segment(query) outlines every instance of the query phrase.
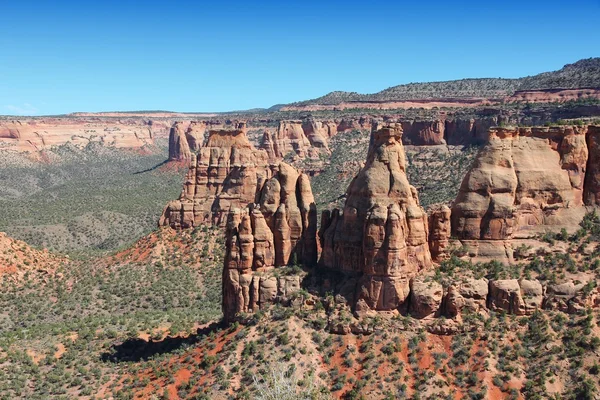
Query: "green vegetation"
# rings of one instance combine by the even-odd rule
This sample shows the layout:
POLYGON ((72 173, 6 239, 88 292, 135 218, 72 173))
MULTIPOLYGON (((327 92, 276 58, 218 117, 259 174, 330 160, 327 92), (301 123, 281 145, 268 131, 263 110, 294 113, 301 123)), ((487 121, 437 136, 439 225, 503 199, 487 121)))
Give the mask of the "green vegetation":
POLYGON ((425 207, 438 203, 448 203, 456 198, 461 183, 477 154, 479 147, 471 147, 450 149, 446 152, 441 150, 422 147, 407 151, 407 177, 410 183, 417 189, 421 205, 425 207))
POLYGON ((167 152, 164 146, 138 152, 114 149, 93 143, 82 150, 67 144, 44 154, 49 162, 32 162, 21 156, 8 154, 0 160, 0 207, 5 210, 0 217, 0 230, 31 245, 65 252, 76 253, 81 250, 103 252, 124 246, 154 229, 165 204, 178 196, 183 178, 183 171, 152 169, 165 161, 167 152))
MULTIPOLYGON (((10 277, 0 282, 0 306, 3 311, 0 317, 0 399, 22 398, 35 399, 87 396, 99 393, 103 386, 109 393, 114 389, 108 386, 121 371, 120 364, 114 362, 113 345, 133 340, 141 333, 147 334, 154 340, 162 339, 168 332, 171 336, 195 333, 195 326, 220 319, 220 276, 222 265, 222 242, 215 247, 213 260, 201 255, 208 253, 209 238, 198 230, 179 237, 175 243, 185 245, 189 252, 178 251, 176 247, 160 252, 161 262, 126 262, 113 260, 113 266, 108 267, 101 263, 75 262, 58 270, 57 274, 40 279, 32 274, 25 277, 23 282, 15 283, 10 277)), ((144 340, 138 339, 138 345, 143 349, 144 340)), ((208 236, 215 234, 210 230, 208 236)))
MULTIPOLYGON (((343 207, 345 199, 345 192, 351 181, 360 169, 360 163, 366 159, 368 148, 369 134, 356 130, 354 131, 334 136, 330 142, 330 148, 332 153, 321 173, 311 179, 311 183, 318 210, 323 210, 328 208, 343 207)), ((302 165, 299 167, 306 167, 309 165, 302 165)), ((322 161, 328 160, 324 157, 322 161)))
POLYGON ((292 105, 301 106, 318 104, 327 105, 335 105, 343 102, 356 101, 386 101, 419 99, 480 97, 499 98, 512 94, 518 90, 525 90, 559 88, 592 88, 597 87, 600 80, 600 58, 581 59, 575 63, 566 65, 558 71, 547 72, 532 76, 516 79, 490 78, 466 79, 438 82, 412 83, 391 87, 380 92, 372 94, 361 94, 354 92, 335 91, 315 99, 294 103, 292 105))

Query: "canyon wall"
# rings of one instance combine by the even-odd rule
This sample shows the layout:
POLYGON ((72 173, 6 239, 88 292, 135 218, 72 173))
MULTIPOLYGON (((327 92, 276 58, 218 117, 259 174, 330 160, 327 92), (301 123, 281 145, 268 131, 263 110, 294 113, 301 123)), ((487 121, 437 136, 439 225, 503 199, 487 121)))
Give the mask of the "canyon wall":
POLYGON ((21 152, 34 152, 48 149, 69 143, 74 145, 83 147, 91 143, 98 143, 117 148, 138 148, 155 143, 155 139, 159 137, 166 138, 172 123, 172 120, 151 120, 139 118, 28 118, 22 119, 6 119, 0 120, 0 149, 21 152))
POLYGON ((464 244, 474 241, 473 245, 491 256, 507 252, 506 240, 531 237, 550 228, 576 229, 586 210, 585 206, 595 206, 598 195, 598 168, 597 143, 600 126, 561 126, 557 127, 512 128, 493 128, 489 130, 488 142, 480 151, 473 166, 464 179, 452 208, 452 234, 464 244))
POLYGON ((497 242, 503 245, 530 232, 535 227, 561 227, 578 224, 586 209, 584 204, 595 205, 598 170, 596 158, 600 126, 579 127, 499 128, 490 129, 487 145, 482 148, 472 169, 466 177, 452 209, 445 205, 437 205, 427 214, 419 204, 418 195, 406 178, 406 163, 402 141, 402 124, 373 125, 366 163, 349 186, 344 208, 324 211, 318 236, 316 232, 316 211, 308 177, 283 164, 270 180, 266 181, 256 202, 243 209, 232 210, 229 214, 223 284, 223 309, 226 321, 233 321, 238 313, 254 312, 268 304, 278 302, 289 303, 302 288, 314 294, 332 293, 359 318, 353 322, 331 325, 330 330, 341 333, 363 332, 360 317, 383 312, 404 312, 422 321, 431 332, 450 333, 456 330, 464 312, 484 313, 496 311, 528 316, 540 308, 576 312, 587 307, 600 307, 600 289, 594 287, 594 274, 579 274, 576 279, 568 277, 557 282, 539 281, 535 279, 488 279, 473 277, 471 273, 441 284, 435 277, 435 263, 447 258, 456 236, 463 244, 497 242), (309 274, 282 268, 300 264, 308 268, 309 274))

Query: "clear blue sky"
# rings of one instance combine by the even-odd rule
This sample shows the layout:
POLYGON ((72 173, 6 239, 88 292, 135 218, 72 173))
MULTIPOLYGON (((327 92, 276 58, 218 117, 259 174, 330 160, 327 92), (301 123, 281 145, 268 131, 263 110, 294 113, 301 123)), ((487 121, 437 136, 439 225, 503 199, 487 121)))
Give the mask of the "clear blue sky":
POLYGON ((442 1, 354 1, 177 1, 60 1, 0 0, 0 114, 22 114, 39 115, 86 111, 138 110, 221 111, 262 107, 317 97, 334 90, 372 93, 401 83, 456 79, 468 77, 519 77, 556 69, 582 58, 600 56, 600 0, 442 1))

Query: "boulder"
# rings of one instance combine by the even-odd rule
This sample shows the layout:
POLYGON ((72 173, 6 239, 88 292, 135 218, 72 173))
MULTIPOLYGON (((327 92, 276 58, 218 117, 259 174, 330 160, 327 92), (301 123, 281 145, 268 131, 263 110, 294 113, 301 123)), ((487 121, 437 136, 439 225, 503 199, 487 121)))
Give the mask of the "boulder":
POLYGON ((441 304, 444 292, 443 288, 441 284, 432 280, 428 281, 420 278, 416 278, 411 281, 410 305, 409 310, 411 315, 418 319, 433 318, 439 314, 441 304))
POLYGON ((458 316, 464 309, 470 312, 479 313, 487 310, 486 302, 489 290, 489 282, 484 278, 479 279, 469 278, 465 278, 455 282, 448 287, 447 293, 444 305, 444 314, 452 318, 458 316))

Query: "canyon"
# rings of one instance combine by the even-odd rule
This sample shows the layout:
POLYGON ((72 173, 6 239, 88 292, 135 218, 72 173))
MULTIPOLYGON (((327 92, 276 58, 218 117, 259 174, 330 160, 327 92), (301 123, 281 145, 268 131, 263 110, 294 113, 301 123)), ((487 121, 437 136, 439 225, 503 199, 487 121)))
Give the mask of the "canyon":
MULTIPOLYGON (((308 176, 283 162, 264 149, 256 149, 248 142, 244 124, 238 124, 237 129, 211 130, 207 142, 192 161, 182 196, 166 208, 159 224, 182 229, 209 223, 225 227, 226 247, 223 275, 223 311, 225 321, 234 322, 238 316, 263 310, 275 303, 289 303, 302 289, 318 297, 329 291, 336 295, 337 308, 350 310, 354 316, 353 322, 331 322, 328 328, 337 333, 364 333, 363 318, 382 313, 387 316, 406 313, 420 320, 431 332, 448 334, 459 329, 463 309, 479 312, 500 311, 518 315, 530 315, 539 309, 555 309, 570 312, 600 305, 600 292, 594 288, 595 274, 583 273, 554 283, 529 277, 518 279, 482 279, 467 271, 456 281, 446 281, 444 286, 434 279, 438 265, 451 257, 455 249, 461 248, 463 262, 492 261, 513 264, 520 247, 526 245, 545 252, 549 249, 539 238, 543 232, 563 230, 576 231, 584 215, 597 205, 597 170, 595 153, 600 127, 595 125, 520 128, 492 127, 470 170, 464 178, 457 199, 449 205, 434 205, 428 212, 420 205, 417 191, 407 180, 405 151, 402 142, 403 122, 373 122, 366 162, 349 186, 343 208, 323 211, 317 232, 317 212, 308 176), (301 274, 288 271, 289 266, 306 268, 301 274), (337 278, 322 278, 333 273, 337 278)), ((276 135, 290 140, 289 149, 301 149, 298 143, 310 144, 299 122, 280 122, 279 133, 295 130, 290 136, 276 135)))
POLYGON ((481 79, 401 85, 370 95, 334 91, 320 99, 243 112, 221 113, 132 112, 76 113, 59 117, 0 117, 2 223, 10 235, 0 234, 0 290, 1 322, 0 391, 12 398, 80 397, 117 398, 254 398, 278 376, 288 387, 314 398, 584 398, 595 398, 600 356, 600 215, 600 138, 597 60, 584 60, 557 71, 520 79, 481 79))

